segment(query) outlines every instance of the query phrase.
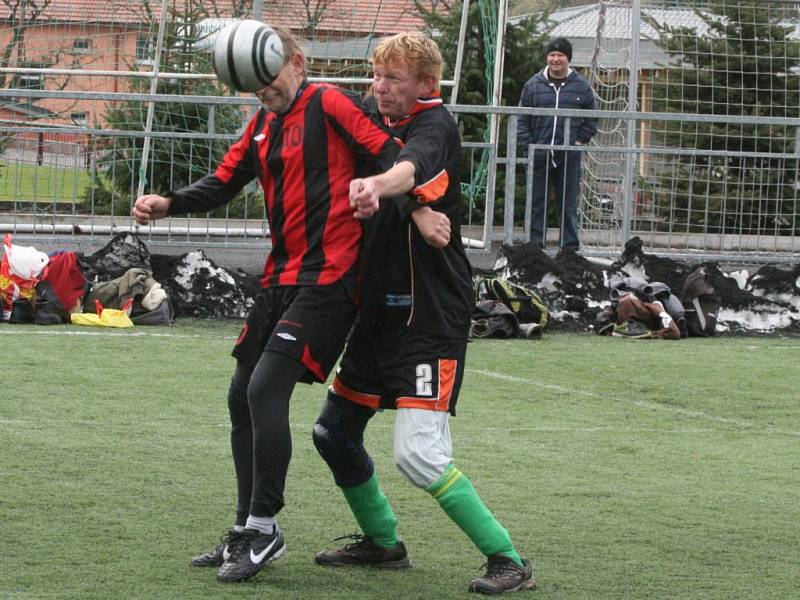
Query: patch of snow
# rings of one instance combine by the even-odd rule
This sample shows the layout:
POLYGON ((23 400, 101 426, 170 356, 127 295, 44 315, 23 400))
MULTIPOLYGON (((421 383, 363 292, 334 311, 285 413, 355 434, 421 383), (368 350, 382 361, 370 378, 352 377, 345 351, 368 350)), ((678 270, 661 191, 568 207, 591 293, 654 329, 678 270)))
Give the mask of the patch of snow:
POLYGON ((579 319, 580 315, 579 313, 574 312, 566 310, 560 310, 558 311, 550 311, 551 318, 560 321, 564 321, 566 318, 579 319))
POLYGON ((622 269, 629 277, 638 277, 646 281, 650 281, 643 266, 640 266, 630 262, 626 262, 622 267, 622 269))
POLYGON ((498 277, 509 280, 517 280, 518 276, 518 271, 513 271, 509 268, 507 264, 502 267, 502 268, 499 272, 498 277))
POLYGON ((753 295, 762 297, 773 302, 788 304, 788 305, 793 306, 796 311, 800 312, 800 297, 793 294, 785 293, 767 293, 765 290, 756 288, 752 290, 753 295))
POLYGON ((615 262, 612 260, 607 258, 586 256, 585 258, 588 262, 604 267, 609 267, 615 262))
MULTIPOLYGON (((504 249, 499 256, 499 264, 504 264, 505 278, 539 290, 550 306, 554 329, 563 324, 568 331, 576 326, 589 331, 599 311, 611 305, 609 291, 628 277, 649 281, 648 273, 670 285, 674 290, 697 265, 680 263, 669 259, 656 259, 642 252, 640 240, 634 238, 626 247, 621 258, 606 266, 596 266, 604 263, 567 253, 559 254, 552 258, 544 254, 537 246, 521 244, 504 249), (550 266, 551 260, 560 265, 558 270, 550 266)), ((800 279, 795 271, 786 274, 784 269, 759 269, 760 274, 753 275, 742 267, 727 273, 717 265, 704 265, 723 306, 718 313, 718 330, 739 334, 750 331, 767 333, 780 332, 796 335, 800 330, 800 279)))
POLYGON ((740 290, 745 290, 749 276, 748 270, 735 270, 737 271, 726 272, 722 273, 727 277, 735 280, 740 290))
POLYGON ((609 300, 596 301, 588 297, 585 300, 587 307, 592 308, 598 308, 602 310, 611 305, 611 301, 609 300))
POLYGON ((207 278, 216 278, 230 285, 234 285, 235 281, 225 269, 214 267, 201 251, 194 251, 188 253, 184 258, 183 265, 177 268, 178 274, 174 280, 186 290, 191 290, 191 282, 192 276, 204 269, 208 274, 207 278))
POLYGON ((766 308, 760 311, 748 310, 735 310, 724 308, 720 308, 718 315, 718 325, 723 324, 727 327, 722 330, 728 330, 730 324, 734 323, 746 330, 757 331, 771 331, 778 329, 789 327, 793 324, 796 319, 792 316, 791 312, 781 309, 766 308))
POLYGON ((562 283, 561 279, 552 272, 548 272, 541 280, 537 285, 537 289, 542 289, 553 292, 557 292, 561 290, 562 283))

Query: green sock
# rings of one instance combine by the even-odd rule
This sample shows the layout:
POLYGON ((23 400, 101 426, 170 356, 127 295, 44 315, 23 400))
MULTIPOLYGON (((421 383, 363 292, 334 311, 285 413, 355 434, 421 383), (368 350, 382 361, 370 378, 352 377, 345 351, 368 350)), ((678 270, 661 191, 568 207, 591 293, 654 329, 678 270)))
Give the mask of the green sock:
POLYGON ((386 497, 381 490, 376 474, 374 472, 370 479, 364 483, 353 487, 341 487, 342 491, 364 535, 370 537, 379 545, 389 549, 397 544, 396 531, 397 519, 386 497))
POLYGON ((522 567, 522 559, 513 546, 509 533, 498 521, 483 503, 469 479, 451 464, 442 476, 426 489, 437 501, 446 513, 464 532, 481 552, 487 557, 496 554, 501 554, 511 559, 522 567))

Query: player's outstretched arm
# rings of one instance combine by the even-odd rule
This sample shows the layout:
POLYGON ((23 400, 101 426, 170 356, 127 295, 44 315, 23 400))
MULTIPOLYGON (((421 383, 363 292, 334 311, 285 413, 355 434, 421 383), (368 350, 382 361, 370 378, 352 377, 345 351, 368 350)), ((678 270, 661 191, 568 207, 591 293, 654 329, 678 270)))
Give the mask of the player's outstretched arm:
POLYGON ((396 164, 386 172, 361 179, 352 180, 350 187, 350 204, 356 218, 367 218, 376 212, 378 207, 378 199, 401 195, 413 189, 414 183, 415 165, 405 160, 396 164))

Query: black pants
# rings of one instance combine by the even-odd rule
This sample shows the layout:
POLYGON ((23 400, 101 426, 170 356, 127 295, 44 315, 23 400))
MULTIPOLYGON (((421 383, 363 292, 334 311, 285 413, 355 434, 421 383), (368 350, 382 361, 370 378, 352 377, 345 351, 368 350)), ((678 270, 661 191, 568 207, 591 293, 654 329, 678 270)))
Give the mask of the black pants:
POLYGON ((289 403, 295 384, 306 371, 305 366, 293 358, 277 352, 264 351, 253 370, 239 360, 229 388, 228 401, 231 423, 231 445, 237 481, 237 524, 244 526, 248 513, 257 516, 275 516, 284 505, 283 493, 292 450, 291 432, 289 422, 289 403))

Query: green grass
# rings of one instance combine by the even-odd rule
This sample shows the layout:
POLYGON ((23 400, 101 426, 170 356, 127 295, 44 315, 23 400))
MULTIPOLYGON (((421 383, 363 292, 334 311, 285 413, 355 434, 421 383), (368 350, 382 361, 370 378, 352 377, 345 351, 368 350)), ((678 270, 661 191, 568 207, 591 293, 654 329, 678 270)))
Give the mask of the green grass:
MULTIPOLYGON (((722 338, 675 342, 621 340, 574 334, 547 334, 539 341, 482 341, 471 344, 458 415, 452 422, 456 461, 511 533, 520 551, 534 561, 540 590, 519 595, 534 598, 796 598, 800 579, 800 408, 797 389, 800 339, 722 338)), ((0 599, 128 598, 426 599, 467 598, 466 583, 481 572, 482 558, 427 494, 407 484, 391 463, 392 415, 376 416, 366 439, 415 564, 409 572, 321 568, 312 564, 313 553, 339 535, 355 531, 354 522, 310 440, 309 433, 325 393, 324 386, 298 386, 292 406, 294 450, 281 520, 289 546, 286 555, 251 581, 233 586, 216 583, 214 570, 189 568, 188 557, 211 546, 231 523, 234 483, 228 445, 227 383, 234 364, 229 353, 238 325, 184 320, 173 327, 116 331, 64 326, 43 327, 0 324, 4 353, 4 390, 0 402, 0 599)))
POLYGON ((81 204, 85 201, 82 196, 90 181, 89 173, 83 169, 61 168, 50 166, 36 166, 0 161, 0 202, 23 202, 30 203, 34 202, 48 204, 55 202, 60 203, 72 203, 81 204))

